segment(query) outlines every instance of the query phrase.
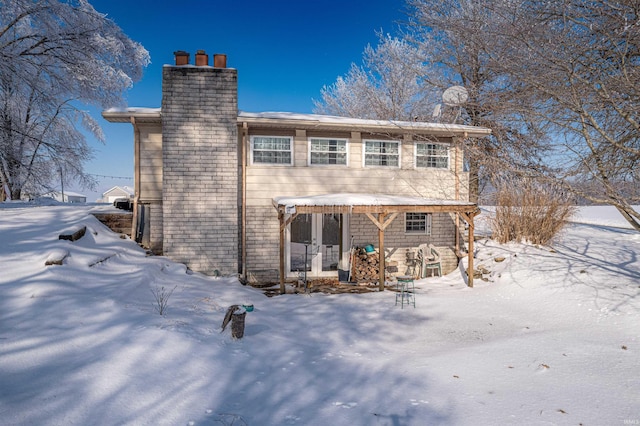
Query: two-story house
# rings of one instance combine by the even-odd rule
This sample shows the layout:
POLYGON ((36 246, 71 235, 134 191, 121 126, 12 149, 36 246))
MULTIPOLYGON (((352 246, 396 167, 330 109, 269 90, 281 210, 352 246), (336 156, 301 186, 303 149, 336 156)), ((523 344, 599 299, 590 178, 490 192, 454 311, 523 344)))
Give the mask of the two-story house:
MULTIPOLYGON (((161 109, 133 108, 103 111, 106 120, 134 125, 134 238, 145 247, 188 265, 191 269, 209 274, 237 275, 250 282, 296 279, 304 269, 310 277, 337 277, 353 246, 373 244, 388 258, 404 262, 406 250, 427 242, 460 255, 460 235, 465 224, 472 226, 478 206, 468 201, 468 173, 464 171, 461 138, 488 136, 490 129, 455 124, 369 120, 295 113, 250 113, 237 111, 237 70, 226 67, 226 55, 215 55, 212 67, 205 52, 197 51, 195 65, 191 65, 186 52, 176 52, 176 65, 164 65, 161 109)), ((457 257, 444 268, 445 272, 456 267, 457 257)))

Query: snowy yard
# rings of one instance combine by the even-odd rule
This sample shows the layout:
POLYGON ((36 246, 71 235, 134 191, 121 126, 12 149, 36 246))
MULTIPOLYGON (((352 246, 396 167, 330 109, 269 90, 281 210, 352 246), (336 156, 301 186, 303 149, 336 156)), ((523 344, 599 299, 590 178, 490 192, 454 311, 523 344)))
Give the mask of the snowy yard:
POLYGON ((640 424, 640 234, 629 229, 606 227, 620 221, 610 208, 581 209, 580 223, 572 224, 550 248, 513 244, 501 246, 485 240, 477 243, 476 265, 489 269, 488 281, 476 280, 476 288, 465 288, 460 272, 416 282, 416 308, 395 306, 395 293, 286 295, 271 298, 234 280, 186 273, 185 267, 160 257, 148 257, 133 241, 121 239, 87 213, 97 206, 29 206, 9 204, 0 207, 0 418, 2 425, 132 424, 141 425, 492 425, 499 424, 610 425, 640 424), (245 338, 235 341, 219 328, 229 304, 254 303, 255 311, 247 313, 245 338), (174 288, 165 317, 155 312, 152 290, 174 288), (86 224, 87 234, 76 242, 57 240, 60 232, 86 224), (63 265, 43 266, 51 252, 69 251, 63 265))

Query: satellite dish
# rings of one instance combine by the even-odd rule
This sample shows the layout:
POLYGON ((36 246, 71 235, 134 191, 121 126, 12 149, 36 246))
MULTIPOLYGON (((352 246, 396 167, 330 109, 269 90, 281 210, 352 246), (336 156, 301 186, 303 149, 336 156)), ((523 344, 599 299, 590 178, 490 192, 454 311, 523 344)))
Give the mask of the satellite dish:
POLYGON ((453 86, 446 89, 443 93, 442 98, 445 105, 451 106, 459 106, 465 103, 468 99, 468 91, 464 87, 460 86, 453 86))

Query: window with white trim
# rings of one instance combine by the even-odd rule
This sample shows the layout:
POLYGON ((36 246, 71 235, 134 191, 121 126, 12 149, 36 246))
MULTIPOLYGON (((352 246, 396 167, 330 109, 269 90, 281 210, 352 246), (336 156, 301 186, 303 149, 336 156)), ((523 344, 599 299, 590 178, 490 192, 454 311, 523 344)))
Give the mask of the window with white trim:
POLYGON ((312 165, 347 165, 347 139, 310 138, 310 150, 309 163, 312 165))
POLYGON ((421 168, 432 168, 449 169, 449 147, 447 144, 433 143, 416 143, 416 167, 421 168))
POLYGON ((400 142, 395 141, 366 140, 365 145, 364 166, 400 167, 400 142))
POLYGON ((292 137, 283 136, 251 136, 251 148, 252 164, 292 165, 293 142, 292 137))
POLYGON ((412 234, 431 235, 432 219, 432 213, 405 213, 405 234, 412 234))

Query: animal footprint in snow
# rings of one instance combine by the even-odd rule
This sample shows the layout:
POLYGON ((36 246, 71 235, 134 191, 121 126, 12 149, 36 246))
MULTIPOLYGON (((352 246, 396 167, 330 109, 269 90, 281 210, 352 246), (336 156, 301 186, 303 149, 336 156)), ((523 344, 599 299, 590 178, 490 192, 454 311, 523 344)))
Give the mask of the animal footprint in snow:
POLYGON ((549 369, 550 369, 549 365, 543 363, 539 365, 537 369, 538 372, 545 372, 549 369))

